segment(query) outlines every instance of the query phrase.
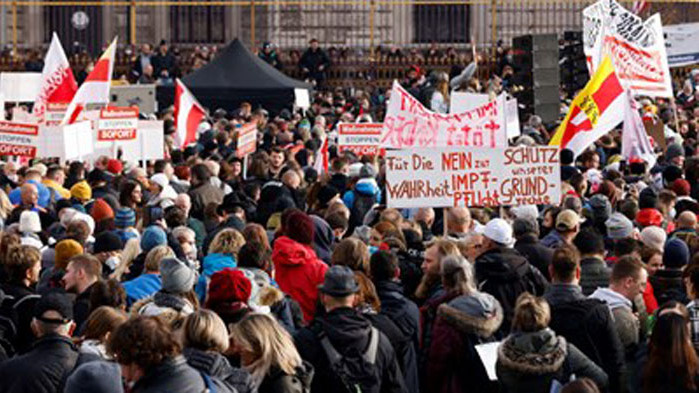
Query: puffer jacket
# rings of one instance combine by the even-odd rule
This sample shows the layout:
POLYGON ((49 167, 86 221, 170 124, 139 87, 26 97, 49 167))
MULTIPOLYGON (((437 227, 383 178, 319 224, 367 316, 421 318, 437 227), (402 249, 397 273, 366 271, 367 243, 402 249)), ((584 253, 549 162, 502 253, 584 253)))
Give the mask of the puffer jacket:
POLYGON ((290 375, 275 367, 270 370, 258 388, 258 393, 310 393, 314 372, 313 366, 309 363, 304 361, 300 366, 296 368, 294 375, 290 375))
POLYGON ((204 351, 193 348, 185 348, 183 354, 188 364, 201 373, 217 378, 222 382, 235 389, 239 393, 255 393, 255 388, 254 383, 250 374, 243 369, 233 367, 224 356, 216 352, 204 351))
POLYGON ((496 386, 490 382, 485 369, 475 348, 479 344, 494 341, 493 335, 501 325, 503 318, 503 309, 493 296, 483 293, 477 292, 469 295, 463 295, 455 298, 448 303, 439 306, 433 330, 433 337, 429 351, 426 374, 427 378, 427 392, 442 393, 456 393, 468 391, 474 386, 480 386, 483 392, 495 391, 496 386))
POLYGON ((234 393, 235 391, 224 384, 214 377, 209 376, 207 378, 197 370, 187 364, 186 360, 182 355, 177 357, 168 359, 148 372, 136 382, 130 392, 133 393, 162 393, 167 392, 190 393, 203 393, 211 384, 217 393, 234 393))
POLYGON ((587 296, 591 295, 597 288, 604 288, 609 286, 609 282, 611 271, 604 261, 598 258, 591 257, 589 258, 582 258, 580 262, 581 274, 579 286, 581 286, 583 294, 587 296))
POLYGON ((18 393, 22 392, 47 393, 62 392, 66 379, 75 367, 78 360, 79 354, 77 349, 69 338, 57 335, 47 335, 35 342, 31 351, 21 356, 6 361, 0 365, 0 393, 18 393))
POLYGON ((275 240, 272 257, 275 270, 275 277, 280 289, 291 296, 301 307, 306 321, 310 321, 315 313, 318 297, 318 285, 323 283, 328 266, 319 259, 311 247, 297 242, 284 235, 275 240))
POLYGON ((574 345, 570 344, 562 337, 558 336, 550 329, 546 328, 536 332, 528 333, 515 333, 509 336, 499 347, 496 365, 496 372, 504 393, 548 393, 554 380, 564 384, 570 380, 573 375, 577 378, 587 377, 593 380, 601 390, 606 389, 608 382, 607 374, 577 349, 574 345))
POLYGON ((233 255, 217 253, 213 253, 204 257, 202 264, 202 272, 195 287, 195 290, 201 303, 204 303, 207 293, 209 280, 214 273, 221 271, 226 268, 236 268, 237 263, 233 255))
POLYGON ((509 332, 517 298, 524 292, 529 292, 536 296, 542 296, 547 286, 547 281, 538 269, 528 263, 527 259, 512 248, 498 247, 487 251, 476 258, 475 269, 479 290, 493 295, 503 307, 504 319, 499 332, 509 332))

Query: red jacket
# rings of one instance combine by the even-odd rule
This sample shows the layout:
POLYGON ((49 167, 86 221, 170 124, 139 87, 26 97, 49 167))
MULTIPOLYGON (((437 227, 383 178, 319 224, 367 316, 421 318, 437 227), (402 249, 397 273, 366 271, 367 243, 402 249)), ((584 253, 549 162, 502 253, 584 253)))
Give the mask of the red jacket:
POLYGON ((275 240, 272 255, 275 271, 275 279, 281 290, 289 295, 299 303, 304 315, 304 319, 308 322, 313 318, 316 308, 318 296, 318 286, 323 283, 325 274, 328 266, 317 257, 315 251, 310 247, 297 242, 285 236, 282 236, 275 240))

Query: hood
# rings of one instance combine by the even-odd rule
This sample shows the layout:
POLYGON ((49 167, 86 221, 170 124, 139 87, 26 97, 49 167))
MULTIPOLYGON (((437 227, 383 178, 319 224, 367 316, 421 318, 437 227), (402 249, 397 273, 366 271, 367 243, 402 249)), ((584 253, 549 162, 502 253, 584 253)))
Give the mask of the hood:
POLYGON ((626 298, 622 295, 608 288, 598 288, 588 297, 600 300, 605 302, 611 310, 621 307, 632 307, 632 302, 626 298))
POLYGON ((79 351, 82 353, 95 355, 102 359, 108 359, 110 358, 107 353, 105 345, 97 340, 89 339, 84 341, 80 344, 79 351))
POLYGON ((567 344, 565 339, 560 336, 557 337, 553 331, 547 328, 534 333, 517 333, 510 335, 498 349, 498 359, 504 367, 526 374, 542 375, 557 372, 562 366, 567 356, 567 344))
POLYGON ((203 275, 209 277, 216 272, 223 270, 225 268, 235 268, 237 265, 235 258, 231 255, 227 254, 213 253, 206 256, 203 260, 203 275))
POLYGON ((274 247, 272 255, 272 260, 276 263, 289 266, 292 265, 303 265, 312 260, 317 259, 315 252, 309 247, 295 241, 285 236, 282 236, 274 240, 274 247))
POLYGON ((486 252, 477 258, 475 266, 476 270, 476 274, 480 281, 488 279, 493 280, 510 281, 526 275, 529 265, 525 257, 524 257, 515 250, 510 248, 500 247, 486 252))
POLYGON ((374 196, 378 194, 380 190, 376 181, 374 178, 363 178, 358 181, 355 186, 355 189, 358 193, 369 196, 374 196))
POLYGON ((355 310, 351 308, 339 308, 331 311, 324 316, 318 319, 322 329, 332 343, 341 353, 345 353, 350 348, 354 348, 361 353, 367 346, 370 334, 371 324, 369 320, 362 316, 355 310))
POLYGON ((325 262, 329 264, 331 260, 331 256, 332 252, 331 247, 335 239, 335 237, 331 228, 327 222, 320 217, 315 215, 311 215, 314 225, 314 236, 312 245, 318 257, 325 262))
POLYGON ((442 318, 445 322, 462 332, 468 334, 475 334, 481 337, 487 338, 493 335, 501 325, 503 318, 503 311, 498 301, 492 296, 485 293, 477 292, 472 294, 460 296, 452 300, 447 304, 442 304, 437 311, 437 315, 442 318))

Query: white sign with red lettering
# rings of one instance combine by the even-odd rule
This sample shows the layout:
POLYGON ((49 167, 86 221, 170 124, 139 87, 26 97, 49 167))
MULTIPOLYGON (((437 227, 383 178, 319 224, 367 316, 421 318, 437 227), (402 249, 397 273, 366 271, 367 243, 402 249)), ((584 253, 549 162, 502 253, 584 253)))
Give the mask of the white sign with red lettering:
POLYGON ((24 123, 4 121, 0 121, 0 156, 13 156, 33 158, 37 155, 39 127, 35 124, 24 123))
POLYGON ((236 153, 237 157, 241 158, 247 155, 251 154, 255 152, 257 147, 257 124, 253 122, 249 122, 241 126, 238 132, 238 137, 237 148, 236 153))
POLYGON ((46 108, 44 116, 46 126, 58 126, 62 120, 68 107, 69 103, 52 103, 48 102, 46 108))
POLYGON ((374 155, 381 155, 385 154, 385 150, 379 148, 383 126, 383 123, 340 123, 338 129, 338 148, 339 152, 348 150, 359 156, 374 155))
POLYGON ((522 147, 488 149, 469 147, 429 148, 397 150, 387 150, 386 159, 386 178, 387 206, 394 208, 519 205, 558 204, 561 195, 559 155, 557 146, 522 147))
POLYGON ((443 114, 433 112, 425 108, 420 102, 401 87, 398 83, 394 82, 383 126, 380 146, 384 148, 391 148, 400 149, 404 148, 466 146, 490 148, 503 147, 507 146, 507 135, 505 115, 505 100, 503 96, 467 111, 459 113, 443 114))
POLYGON ((100 112, 100 116, 97 122, 97 129, 98 133, 97 140, 102 141, 131 140, 136 139, 136 134, 138 127, 138 118, 139 112, 138 108, 126 107, 105 107, 100 112))

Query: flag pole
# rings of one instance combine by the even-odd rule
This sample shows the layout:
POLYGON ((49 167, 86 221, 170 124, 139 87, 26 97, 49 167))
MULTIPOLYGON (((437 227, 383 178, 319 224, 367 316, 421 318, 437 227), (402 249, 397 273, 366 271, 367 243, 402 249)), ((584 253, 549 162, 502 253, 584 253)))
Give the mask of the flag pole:
POLYGON ((678 115, 676 102, 674 97, 673 95, 670 99, 671 104, 673 111, 674 120, 675 126, 675 132, 680 133, 678 115))

